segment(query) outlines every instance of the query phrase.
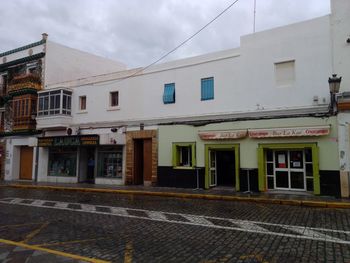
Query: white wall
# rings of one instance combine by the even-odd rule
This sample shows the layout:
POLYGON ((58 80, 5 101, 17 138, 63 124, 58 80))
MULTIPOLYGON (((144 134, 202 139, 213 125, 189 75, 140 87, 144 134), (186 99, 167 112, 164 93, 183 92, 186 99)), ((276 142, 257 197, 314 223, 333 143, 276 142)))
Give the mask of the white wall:
POLYGON ((331 3, 331 8, 332 14, 331 19, 332 31, 334 64, 334 68, 332 73, 338 74, 338 76, 342 76, 342 79, 340 92, 346 91, 350 91, 350 43, 345 42, 350 36, 350 0, 332 0, 331 3))
POLYGON ((226 114, 243 114, 259 112, 266 115, 268 111, 276 111, 285 112, 290 109, 311 110, 322 109, 326 112, 329 99, 329 90, 327 80, 331 73, 331 47, 329 16, 266 31, 242 37, 242 43, 240 49, 233 49, 158 65, 144 73, 127 79, 117 79, 104 82, 100 82, 105 76, 90 78, 90 84, 85 80, 81 86, 77 85, 77 81, 69 83, 62 83, 62 86, 73 88, 72 112, 73 116, 72 125, 98 125, 98 123, 126 123, 151 120, 160 120, 169 121, 178 118, 186 119, 194 116, 198 118, 213 115, 222 116, 226 114), (287 87, 276 87, 274 63, 286 60, 295 60, 295 83, 287 87), (201 101, 200 88, 201 78, 214 77, 214 100, 201 101), (176 104, 163 104, 162 96, 165 84, 174 82, 176 91, 176 104), (110 91, 119 91, 119 108, 111 111, 108 106, 110 91), (87 111, 79 112, 78 105, 79 96, 87 96, 87 111), (315 105, 313 97, 318 95, 319 103, 315 105))
POLYGON ((59 82, 83 78, 96 75, 110 73, 127 69, 125 65, 119 62, 111 60, 78 50, 61 45, 48 40, 46 43, 45 72, 45 87, 59 82))

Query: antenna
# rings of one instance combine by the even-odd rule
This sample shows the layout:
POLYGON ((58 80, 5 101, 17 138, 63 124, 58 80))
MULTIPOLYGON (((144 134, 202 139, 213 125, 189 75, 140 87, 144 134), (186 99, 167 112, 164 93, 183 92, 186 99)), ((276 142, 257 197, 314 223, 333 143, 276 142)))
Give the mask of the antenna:
POLYGON ((253 33, 255 33, 256 25, 256 0, 254 0, 254 14, 253 29, 253 33))

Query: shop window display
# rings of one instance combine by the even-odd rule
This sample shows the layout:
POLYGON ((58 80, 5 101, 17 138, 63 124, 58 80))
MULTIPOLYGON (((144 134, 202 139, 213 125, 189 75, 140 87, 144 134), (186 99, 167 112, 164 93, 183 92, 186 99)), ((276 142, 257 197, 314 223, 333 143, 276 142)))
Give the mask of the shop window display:
POLYGON ((114 149, 114 150, 110 149, 110 150, 106 149, 104 150, 99 152, 98 161, 98 176, 100 177, 115 178, 122 178, 122 151, 114 149))
POLYGON ((68 151, 52 150, 50 151, 49 160, 49 171, 48 175, 51 176, 75 176, 76 174, 76 160, 77 154, 75 150, 74 152, 68 151))

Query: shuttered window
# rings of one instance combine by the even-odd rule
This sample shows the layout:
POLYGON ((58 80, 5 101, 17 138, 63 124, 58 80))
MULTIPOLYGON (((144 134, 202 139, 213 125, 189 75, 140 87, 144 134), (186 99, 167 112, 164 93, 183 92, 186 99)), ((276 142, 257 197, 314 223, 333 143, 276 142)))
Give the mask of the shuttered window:
POLYGON ((175 83, 171 83, 169 84, 165 84, 164 87, 163 101, 165 105, 166 104, 175 103, 175 83))
POLYGON ((210 100, 214 99, 214 78, 212 77, 210 78, 205 78, 201 79, 201 100, 210 100))

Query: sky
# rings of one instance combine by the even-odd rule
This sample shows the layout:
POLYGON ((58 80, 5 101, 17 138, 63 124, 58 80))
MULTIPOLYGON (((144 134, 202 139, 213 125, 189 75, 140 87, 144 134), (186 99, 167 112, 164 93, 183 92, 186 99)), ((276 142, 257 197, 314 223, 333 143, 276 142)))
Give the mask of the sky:
MULTIPOLYGON (((122 61, 128 68, 145 67, 158 59, 192 35, 231 4, 235 0, 11 0, 1 2, 0 17, 0 53, 40 40, 43 32, 49 33, 49 40, 114 60, 122 61)), ((238 47, 240 43, 240 36, 253 33, 254 15, 254 0, 239 0, 236 4, 194 38, 161 62, 238 47)), ((257 32, 330 14, 330 0, 256 0, 256 21, 255 26, 257 32)))

